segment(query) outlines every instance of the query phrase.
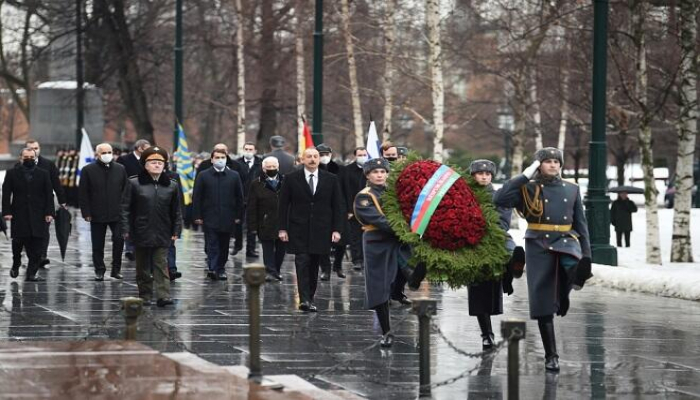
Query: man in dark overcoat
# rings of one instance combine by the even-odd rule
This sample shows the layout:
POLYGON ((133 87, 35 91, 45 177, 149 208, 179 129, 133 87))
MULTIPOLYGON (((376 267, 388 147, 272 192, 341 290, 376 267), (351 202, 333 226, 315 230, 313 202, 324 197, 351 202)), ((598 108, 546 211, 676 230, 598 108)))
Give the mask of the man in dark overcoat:
MULTIPOLYGON (((59 175, 59 170, 55 163, 41 155, 40 143, 34 139, 30 139, 25 142, 25 147, 35 150, 37 157, 37 167, 46 170, 49 174, 52 186, 52 189, 56 196, 56 198, 61 207, 65 207, 67 203, 67 198, 62 186, 61 185, 59 175)), ((41 257, 39 265, 48 268, 49 261, 47 256, 47 252, 50 240, 50 229, 49 231, 49 235, 46 236, 42 245, 41 257)), ((13 241, 13 255, 15 250, 13 241)), ((19 248, 21 258, 21 247, 20 250, 19 248)))
POLYGON ((362 238, 362 228, 360 224, 354 216, 354 200, 356 195, 367 186, 367 181, 363 171, 363 166, 368 159, 366 147, 357 147, 354 152, 355 160, 346 166, 341 177, 341 184, 346 202, 348 223, 346 228, 347 236, 346 240, 349 244, 353 269, 359 272, 363 267, 362 238))
POLYGON ((275 135, 271 137, 269 141, 271 151, 263 156, 265 157, 272 156, 277 158, 279 162, 279 172, 284 175, 295 171, 295 160, 294 156, 286 152, 284 149, 286 142, 284 137, 275 135))
MULTIPOLYGON (((243 147, 243 154, 244 155, 235 160, 242 166, 246 178, 243 182, 243 189, 246 206, 248 203, 248 199, 251 185, 258 180, 262 173, 262 158, 257 155, 257 151, 255 143, 251 142, 246 142, 243 147)), ((256 250, 256 235, 250 233, 251 229, 247 229, 246 244, 246 257, 253 258, 257 258, 259 255, 256 250)), ((243 225, 247 225, 245 219, 243 223, 238 225, 243 229, 243 225)))
POLYGON ((303 168, 286 175, 279 198, 279 239, 287 243, 287 252, 295 255, 295 263, 300 303, 299 309, 306 312, 316 312, 317 308, 313 303, 318 281, 318 270, 321 256, 329 253, 332 244, 340 241, 344 223, 344 204, 339 182, 336 176, 328 172, 319 170, 319 152, 314 148, 307 148, 303 154, 303 168))
POLYGON ((107 143, 101 143, 96 148, 96 160, 82 169, 79 187, 79 200, 82 216, 90 225, 93 264, 95 275, 95 281, 103 281, 106 270, 104 259, 104 252, 106 232, 110 229, 112 236, 112 258, 111 277, 115 279, 122 279, 121 269, 122 253, 124 246, 123 232, 121 232, 121 201, 127 190, 129 184, 127 172, 123 166, 113 160, 113 148, 107 143))
MULTIPOLYGON (((485 350, 494 347, 494 335, 491 323, 491 315, 499 315, 503 313, 503 293, 513 294, 512 281, 513 275, 507 272, 503 278, 491 281, 487 281, 468 286, 468 307, 470 316, 476 316, 482 333, 482 348, 485 350)), ((512 270, 511 265, 515 263, 524 264, 524 251, 521 247, 517 246, 508 232, 510 228, 512 209, 504 207, 496 207, 499 214, 499 226, 506 234, 505 248, 512 254, 511 260, 506 268, 507 271, 512 270)), ((494 191, 491 181, 496 172, 496 166, 491 160, 477 159, 470 164, 469 171, 478 184, 485 187, 487 191, 493 195, 494 191)))
POLYGON ((494 197, 495 205, 502 207, 512 207, 518 210, 529 223, 525 234, 527 275, 530 317, 537 320, 545 351, 545 369, 558 372, 559 367, 553 321, 554 314, 565 316, 569 307, 569 293, 572 287, 580 288, 591 275, 591 251, 586 217, 583 209, 579 187, 575 184, 561 179, 560 172, 563 162, 563 152, 555 148, 544 148, 535 152, 535 161, 520 174, 507 181, 494 197))
MULTIPOLYGON (((28 264, 26 280, 31 281, 38 281, 43 280, 37 273, 43 245, 45 239, 48 234, 48 228, 54 216, 53 193, 49 172, 36 166, 37 155, 33 149, 25 148, 20 153, 20 164, 7 171, 2 188, 2 214, 4 219, 11 222, 11 234, 13 239, 19 240, 19 244, 27 250, 28 264)), ((19 264, 13 264, 10 272, 11 278, 16 278, 19 273, 19 264)))
POLYGON ((620 192, 617 199, 611 203, 610 216, 611 224, 615 227, 617 247, 622 247, 622 239, 624 235, 626 247, 630 247, 630 235, 633 227, 632 224, 632 214, 638 211, 637 206, 628 197, 627 193, 623 192, 620 192))
POLYGON ((260 239, 263 250, 263 260, 267 274, 266 281, 282 281, 281 272, 281 266, 283 262, 285 253, 285 243, 279 239, 278 232, 279 193, 283 184, 284 177, 279 172, 279 163, 276 157, 267 157, 262 161, 263 172, 250 186, 246 211, 247 215, 247 226, 248 234, 257 235, 260 239))
MULTIPOLYGON (((330 254, 321 256, 321 272, 320 281, 329 281, 330 277, 331 268, 340 279, 346 277, 342 270, 342 263, 345 253, 345 232, 342 232, 343 239, 337 243, 333 243, 331 251, 334 258, 332 265, 331 264, 330 254)), ((342 191, 342 177, 344 174, 344 167, 335 162, 332 158, 333 153, 331 147, 325 144, 321 144, 316 147, 320 156, 319 169, 335 174, 341 184, 341 193, 342 191)), ((346 199, 343 195, 343 201, 346 199)))
POLYGON ((208 258, 208 277, 213 280, 227 280, 225 268, 228 259, 230 238, 236 226, 241 220, 243 213, 244 205, 242 184, 239 174, 227 167, 227 154, 225 150, 215 148, 211 155, 212 168, 207 169, 197 175, 193 191, 193 218, 195 223, 204 227, 206 253, 208 258))
MULTIPOLYGON (((138 139, 133 146, 133 151, 126 155, 117 158, 116 162, 120 164, 124 167, 128 178, 139 175, 143 171, 143 167, 140 161, 141 156, 145 150, 151 147, 151 143, 145 139, 138 139)), ((124 243, 124 255, 128 260, 133 261, 134 259, 134 246, 131 240, 127 239, 124 243)))

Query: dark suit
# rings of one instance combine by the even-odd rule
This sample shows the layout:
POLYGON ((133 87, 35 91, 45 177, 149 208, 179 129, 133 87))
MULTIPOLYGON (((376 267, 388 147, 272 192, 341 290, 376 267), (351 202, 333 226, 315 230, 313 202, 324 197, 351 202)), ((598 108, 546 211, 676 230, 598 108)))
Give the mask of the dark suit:
POLYGON ((124 156, 119 157, 117 160, 118 163, 124 166, 128 177, 137 176, 143 169, 143 167, 133 152, 132 152, 124 156))
POLYGON ((26 247, 29 260, 27 276, 31 277, 35 275, 39 265, 43 243, 49 232, 45 217, 54 215, 52 186, 49 172, 37 167, 27 170, 23 165, 16 165, 13 169, 8 170, 2 187, 2 216, 12 215, 11 230, 12 239, 18 239, 20 247, 26 247))
POLYGON ((286 175, 280 194, 279 207, 279 229, 287 231, 289 239, 287 249, 288 253, 295 254, 295 262, 299 294, 301 302, 312 302, 315 294, 318 278, 319 256, 330 253, 332 232, 342 232, 344 223, 344 210, 341 190, 337 177, 332 174, 318 169, 314 174, 315 182, 315 191, 313 196, 305 177, 305 171, 302 169, 286 175))
MULTIPOLYGON (((362 167, 357 164, 357 161, 349 164, 344 168, 344 172, 341 177, 343 193, 346 203, 347 213, 354 214, 353 206, 355 197, 359 192, 367 186, 367 182, 362 167)), ((362 228, 356 218, 350 218, 348 222, 348 226, 346 230, 348 234, 346 240, 350 247, 352 263, 356 266, 363 264, 362 233, 362 228)))
MULTIPOLYGON (((243 187, 246 206, 247 206, 252 183, 257 181, 262 173, 262 158, 258 156, 254 156, 252 159, 252 165, 249 165, 245 157, 241 157, 236 160, 241 166, 247 178, 243 183, 243 187)), ((256 235, 248 233, 246 236, 246 253, 249 254, 255 252, 256 246, 256 235)), ((241 228, 246 223, 245 219, 241 225, 241 228)), ((246 230, 250 232, 250 229, 246 230)))

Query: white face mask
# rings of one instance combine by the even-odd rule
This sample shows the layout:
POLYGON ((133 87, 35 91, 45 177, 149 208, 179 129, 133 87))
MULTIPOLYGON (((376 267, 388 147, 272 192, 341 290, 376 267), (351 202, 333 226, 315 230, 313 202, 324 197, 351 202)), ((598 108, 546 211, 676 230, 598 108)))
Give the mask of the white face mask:
POLYGON ((100 161, 104 163, 105 164, 109 164, 113 159, 113 154, 101 154, 100 157, 100 161))
POLYGON ((327 164, 331 161, 331 157, 329 156, 321 156, 320 158, 320 162, 323 164, 327 164))
POLYGON ((226 165, 226 159, 215 159, 217 160, 212 160, 213 165, 218 169, 223 169, 226 165))
POLYGON ((368 157, 366 156, 357 156, 356 158, 357 164, 362 166, 367 161, 368 157))
POLYGON ((243 153, 244 158, 248 160, 252 159, 254 156, 254 152, 253 152, 248 151, 243 153))

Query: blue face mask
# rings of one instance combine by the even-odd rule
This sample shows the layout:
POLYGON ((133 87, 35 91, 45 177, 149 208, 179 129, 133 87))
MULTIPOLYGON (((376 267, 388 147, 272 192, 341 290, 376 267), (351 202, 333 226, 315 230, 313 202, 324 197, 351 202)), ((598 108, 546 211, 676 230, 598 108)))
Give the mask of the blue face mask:
POLYGON ((212 160, 213 165, 218 169, 223 169, 226 165, 226 159, 215 159, 217 160, 212 160))

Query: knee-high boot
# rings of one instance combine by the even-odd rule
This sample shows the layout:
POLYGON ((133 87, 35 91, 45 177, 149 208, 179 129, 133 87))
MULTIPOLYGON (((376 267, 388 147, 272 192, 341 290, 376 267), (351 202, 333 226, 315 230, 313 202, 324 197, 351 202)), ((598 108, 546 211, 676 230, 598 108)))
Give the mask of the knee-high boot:
POLYGON ((553 316, 538 318, 538 325, 540 332, 545 353, 545 368, 549 371, 559 371, 560 368, 558 360, 559 358, 556 347, 556 341, 553 320, 553 316))
POLYGON ((491 349, 494 345, 494 335, 492 329, 491 320, 489 314, 483 314, 476 316, 481 330, 482 346, 483 350, 491 349))
POLYGON ((391 334, 389 303, 385 302, 373 308, 375 311, 382 330, 383 337, 380 345, 383 347, 391 347, 393 343, 393 334, 391 334))

